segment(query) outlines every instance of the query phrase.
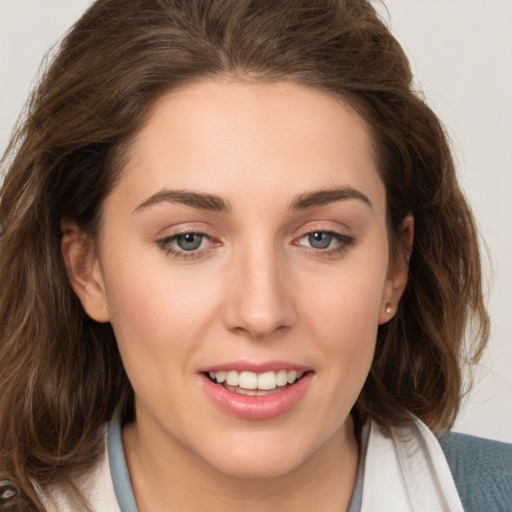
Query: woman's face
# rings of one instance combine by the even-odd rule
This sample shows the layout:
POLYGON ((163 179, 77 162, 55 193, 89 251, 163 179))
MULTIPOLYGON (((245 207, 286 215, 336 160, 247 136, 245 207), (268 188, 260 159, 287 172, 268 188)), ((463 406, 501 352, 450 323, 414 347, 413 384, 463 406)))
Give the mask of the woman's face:
POLYGON ((136 395, 136 423, 140 440, 158 450, 179 449, 225 473, 246 476, 280 475, 294 469, 346 431, 350 411, 362 388, 372 361, 378 324, 390 319, 386 304, 397 305, 400 277, 391 272, 385 217, 385 190, 376 168, 369 130, 362 118, 346 104, 323 93, 292 83, 259 84, 219 79, 194 84, 163 97, 137 137, 118 185, 105 202, 98 257, 93 266, 95 304, 83 302, 91 317, 112 323, 126 370, 136 395))

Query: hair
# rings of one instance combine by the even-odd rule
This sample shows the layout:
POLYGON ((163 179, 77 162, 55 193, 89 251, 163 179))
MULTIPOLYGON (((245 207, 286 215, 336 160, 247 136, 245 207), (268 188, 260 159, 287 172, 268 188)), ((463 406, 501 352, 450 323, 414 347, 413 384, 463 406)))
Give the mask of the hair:
POLYGON ((68 218, 93 237, 98 235, 104 201, 119 178, 132 141, 149 117, 156 102, 164 93, 198 80, 224 75, 257 82, 293 81, 326 92, 352 105, 372 129, 378 168, 386 187, 389 238, 393 257, 400 258, 399 229, 409 211, 415 218, 415 242, 409 265, 409 280, 394 319, 379 327, 374 359, 368 378, 352 412, 360 423, 372 418, 385 428, 409 424, 412 412, 436 432, 453 424, 464 390, 462 372, 465 363, 477 360, 488 337, 488 319, 483 302, 479 248, 475 223, 458 184, 447 138, 439 120, 414 89, 409 64, 404 52, 369 2, 362 0, 138 0, 99 0, 93 4, 67 34, 28 102, 24 121, 12 138, 1 165, 6 174, 0 198, 0 485, 9 483, 0 510, 44 510, 36 488, 46 489, 59 483, 73 493, 73 479, 91 468, 103 450, 103 429, 118 406, 129 415, 135 398, 118 353, 112 327, 89 319, 70 285, 61 251, 61 221, 68 218))

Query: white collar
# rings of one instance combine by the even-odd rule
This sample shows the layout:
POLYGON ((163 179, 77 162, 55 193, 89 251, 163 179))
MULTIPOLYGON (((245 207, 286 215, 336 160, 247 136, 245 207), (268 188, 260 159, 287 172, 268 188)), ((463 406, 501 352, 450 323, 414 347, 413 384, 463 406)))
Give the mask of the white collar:
POLYGON ((410 426, 402 428, 391 428, 390 435, 386 436, 375 422, 369 422, 363 427, 362 437, 366 439, 366 450, 364 462, 363 490, 361 512, 415 512, 419 511, 438 512, 463 512, 463 508, 449 467, 441 447, 433 433, 419 419, 415 418, 410 426))

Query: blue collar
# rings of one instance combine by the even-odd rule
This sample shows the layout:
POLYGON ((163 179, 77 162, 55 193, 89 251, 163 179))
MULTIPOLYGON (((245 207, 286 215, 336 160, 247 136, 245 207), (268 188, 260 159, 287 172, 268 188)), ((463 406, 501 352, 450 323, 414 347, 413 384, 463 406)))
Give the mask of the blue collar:
POLYGON ((110 424, 107 437, 107 446, 111 476, 116 497, 119 506, 122 512, 138 512, 124 453, 123 449, 121 433, 121 422, 117 415, 110 424))

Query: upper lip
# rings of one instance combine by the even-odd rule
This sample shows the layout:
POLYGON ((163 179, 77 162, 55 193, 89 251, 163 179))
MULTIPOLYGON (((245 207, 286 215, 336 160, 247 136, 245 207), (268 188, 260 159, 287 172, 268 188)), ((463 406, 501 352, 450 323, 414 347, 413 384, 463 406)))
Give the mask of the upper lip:
POLYGON ((311 368, 303 365, 287 361, 277 361, 255 362, 245 361, 233 361, 217 364, 200 369, 199 372, 203 373, 223 371, 239 371, 237 372, 247 371, 257 373, 262 373, 270 371, 288 370, 289 371, 293 370, 305 372, 307 371, 311 371, 311 368))

